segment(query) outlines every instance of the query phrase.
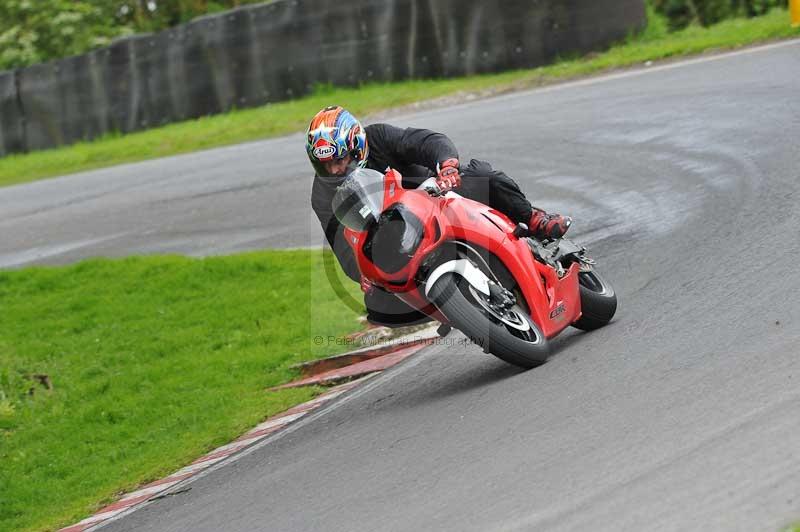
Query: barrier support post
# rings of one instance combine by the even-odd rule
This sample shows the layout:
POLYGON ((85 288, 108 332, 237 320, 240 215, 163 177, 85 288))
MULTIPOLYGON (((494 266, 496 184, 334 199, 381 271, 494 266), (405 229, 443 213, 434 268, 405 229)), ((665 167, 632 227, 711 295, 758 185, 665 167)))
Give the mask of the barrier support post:
POLYGON ((791 21, 792 27, 800 27, 800 0, 789 0, 790 8, 791 21))

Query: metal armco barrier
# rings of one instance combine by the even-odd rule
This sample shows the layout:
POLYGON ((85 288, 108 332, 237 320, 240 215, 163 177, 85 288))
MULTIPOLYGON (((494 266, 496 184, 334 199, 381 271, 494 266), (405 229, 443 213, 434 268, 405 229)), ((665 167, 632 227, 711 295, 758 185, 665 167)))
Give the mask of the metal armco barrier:
POLYGON ((157 34, 130 37, 91 53, 0 74, 0 155, 63 145, 113 132, 131 132, 171 122, 303 96, 319 84, 354 86, 364 82, 455 76, 537 66, 562 56, 601 49, 646 24, 644 0, 352 0, 343 5, 325 0, 283 0, 266 4, 246 6, 218 15, 205 17, 157 34))
POLYGON ((0 155, 26 150, 24 117, 18 99, 18 92, 16 86, 16 78, 13 72, 0 72, 0 155))

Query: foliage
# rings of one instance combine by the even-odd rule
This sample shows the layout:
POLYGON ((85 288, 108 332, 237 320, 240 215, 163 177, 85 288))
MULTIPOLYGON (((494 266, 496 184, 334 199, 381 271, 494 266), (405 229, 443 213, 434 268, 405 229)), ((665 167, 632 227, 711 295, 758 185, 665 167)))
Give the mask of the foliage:
POLYGON ((82 53, 109 44, 112 39, 136 33, 155 32, 190 20, 195 17, 265 0, 39 0, 0 0, 0 70, 21 67, 36 63, 82 53))
POLYGON ((667 37, 670 29, 668 18, 662 13, 657 11, 653 2, 648 0, 646 3, 646 15, 647 23, 645 27, 641 32, 630 35, 628 39, 628 44, 656 41, 667 37))
POLYGON ((47 60, 56 57, 78 54, 92 48, 108 44, 113 37, 124 33, 127 29, 108 25, 101 8, 84 1, 60 0, 50 0, 46 2, 30 0, 0 0, 0 69, 18 67, 47 60))
POLYGON ((739 16, 753 17, 765 14, 774 7, 785 7, 785 0, 649 0, 657 12, 667 17, 670 29, 675 30, 684 28, 691 24, 696 23, 707 27, 728 18, 739 16))
POLYGON ((265 0, 129 0, 91 0, 96 4, 105 4, 107 14, 116 16, 121 24, 131 27, 138 33, 157 31, 183 23, 202 15, 216 13, 250 3, 264 2, 265 0))

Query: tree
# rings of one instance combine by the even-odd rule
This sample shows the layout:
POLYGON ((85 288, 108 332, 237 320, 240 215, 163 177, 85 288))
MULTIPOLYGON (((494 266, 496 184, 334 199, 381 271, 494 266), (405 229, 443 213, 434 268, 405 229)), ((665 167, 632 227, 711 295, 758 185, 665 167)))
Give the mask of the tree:
POLYGON ((126 29, 109 21, 101 10, 90 2, 77 0, 49 0, 45 2, 30 0, 0 0, 0 69, 19 67, 55 58, 82 53, 92 48, 108 44, 112 38, 125 33, 126 29))
POLYGON ((198 16, 222 11, 248 3, 256 3, 262 0, 0 0, 0 70, 21 67, 35 63, 82 53, 109 44, 114 38, 135 33, 156 32, 186 22, 198 16))

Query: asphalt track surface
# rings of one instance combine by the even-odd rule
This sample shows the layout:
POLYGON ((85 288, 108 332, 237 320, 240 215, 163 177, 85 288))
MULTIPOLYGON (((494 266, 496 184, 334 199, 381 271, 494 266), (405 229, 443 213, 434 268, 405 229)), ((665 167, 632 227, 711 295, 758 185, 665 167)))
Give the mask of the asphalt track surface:
MULTIPOLYGON (((486 158, 513 176, 541 207, 575 215, 574 238, 587 244, 621 297, 618 317, 609 327, 590 333, 570 332, 558 338, 552 359, 540 368, 523 372, 460 342, 457 333, 229 464, 218 467, 187 486, 192 489, 157 501, 106 526, 108 531, 382 530, 776 530, 800 518, 800 184, 800 41, 782 45, 397 117, 393 122, 448 131, 466 157, 486 158)), ((7 267, 34 262, 67 262, 87 255, 149 252, 222 253, 253 247, 318 245, 322 237, 306 201, 310 187, 300 135, 0 190, 0 257, 7 267)))

